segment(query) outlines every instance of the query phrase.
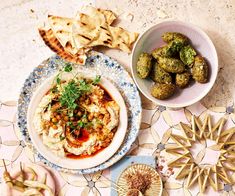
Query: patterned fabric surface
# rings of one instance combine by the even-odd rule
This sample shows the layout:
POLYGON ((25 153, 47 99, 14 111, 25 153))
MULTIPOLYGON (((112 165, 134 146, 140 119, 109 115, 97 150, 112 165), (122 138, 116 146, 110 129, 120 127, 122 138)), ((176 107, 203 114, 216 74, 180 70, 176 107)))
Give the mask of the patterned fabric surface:
MULTIPOLYGON (((157 160, 159 172, 162 176, 164 187, 163 195, 184 195, 188 196, 193 195, 201 195, 197 186, 195 186, 191 189, 186 189, 184 180, 178 181, 174 179, 175 169, 166 167, 166 162, 168 155, 165 151, 165 145, 168 141, 169 135, 173 129, 177 129, 179 122, 189 123, 192 115, 201 116, 205 115, 206 113, 211 114, 214 119, 224 116, 228 117, 226 127, 230 127, 234 126, 235 120, 234 106, 210 107, 206 107, 198 103, 188 107, 177 110, 171 110, 162 106, 158 106, 142 97, 143 116, 139 135, 128 155, 137 155, 151 156, 157 160)), ((9 169, 19 162, 35 162, 35 158, 30 146, 26 146, 19 133, 19 131, 16 125, 16 101, 6 101, 0 103, 0 159, 5 159, 9 169)), ((91 195, 111 195, 110 168, 101 172, 88 175, 72 175, 52 170, 57 184, 57 195, 63 195, 70 196, 75 194, 84 196, 91 195)), ((205 194, 208 195, 234 195, 235 187, 224 183, 219 192, 214 192, 211 187, 208 187, 205 194)), ((207 151, 208 145, 202 145, 202 146, 195 156, 199 163, 213 156, 213 152, 207 151)), ((3 162, 0 160, 0 182, 2 182, 3 162)), ((115 170, 118 168, 118 162, 115 166, 115 170)), ((231 178, 235 178, 234 174, 231 178)))

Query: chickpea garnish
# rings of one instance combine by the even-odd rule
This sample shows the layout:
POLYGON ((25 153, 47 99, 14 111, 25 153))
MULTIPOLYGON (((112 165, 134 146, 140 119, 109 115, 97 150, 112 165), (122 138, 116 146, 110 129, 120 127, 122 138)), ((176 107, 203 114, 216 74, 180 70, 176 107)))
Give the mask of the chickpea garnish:
POLYGON ((90 113, 88 116, 88 120, 91 121, 92 121, 93 117, 94 119, 94 114, 90 113))
POLYGON ((64 122, 65 120, 66 122, 69 121, 69 117, 67 116, 65 116, 64 118, 64 122))
POLYGON ((61 118, 61 116, 60 115, 56 115, 56 117, 59 121, 61 118))
POLYGON ((77 113, 77 117, 78 115, 79 117, 82 116, 82 112, 80 111, 78 111, 77 113))
POLYGON ((53 125, 52 128, 54 129, 58 129, 57 125, 53 125))
POLYGON ((53 119, 52 117, 52 122, 54 123, 58 122, 58 119, 54 117, 53 119))

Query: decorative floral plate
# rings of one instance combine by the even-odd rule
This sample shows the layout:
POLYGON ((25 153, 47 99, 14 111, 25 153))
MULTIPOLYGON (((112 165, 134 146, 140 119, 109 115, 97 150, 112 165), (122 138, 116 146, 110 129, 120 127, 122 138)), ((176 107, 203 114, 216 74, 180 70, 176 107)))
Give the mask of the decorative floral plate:
MULTIPOLYGON (((141 121, 141 102, 138 90, 132 79, 126 70, 122 66, 112 59, 104 54, 93 51, 91 51, 88 56, 86 63, 84 66, 79 67, 79 69, 84 69, 84 71, 89 71, 105 77, 111 81, 118 89, 123 97, 128 111, 128 128, 126 137, 123 143, 119 149, 110 159, 103 163, 93 168, 77 170, 64 168, 50 162, 46 159, 33 147, 34 152, 36 155, 37 161, 41 161, 54 169, 65 172, 68 172, 76 174, 84 174, 91 173, 108 168, 122 158, 128 151, 130 149, 138 134, 139 128, 141 121)), ((43 63, 36 67, 26 80, 20 93, 18 103, 17 122, 21 132, 23 138, 27 144, 32 145, 30 137, 27 128, 27 114, 28 106, 32 97, 33 93, 36 89, 43 81, 54 73, 61 68, 65 66, 66 61, 62 60, 59 56, 53 56, 43 62, 43 63)))

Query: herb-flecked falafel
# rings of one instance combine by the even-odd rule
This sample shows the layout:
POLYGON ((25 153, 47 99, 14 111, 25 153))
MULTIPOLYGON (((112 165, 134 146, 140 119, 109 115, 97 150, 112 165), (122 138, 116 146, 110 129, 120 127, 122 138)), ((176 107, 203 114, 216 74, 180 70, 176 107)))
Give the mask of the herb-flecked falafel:
POLYGON ((171 74, 162 69, 157 62, 153 65, 153 66, 152 70, 151 75, 150 74, 152 80, 159 83, 164 83, 169 84, 167 83, 172 83, 172 79, 171 74))
POLYGON ((137 68, 136 66, 138 76, 143 79, 148 77, 151 71, 152 65, 152 56, 146 53, 141 53, 139 57, 137 63, 137 68))
POLYGON ((181 87, 179 88, 183 88, 185 87, 189 84, 190 78, 190 73, 188 72, 183 72, 185 73, 180 73, 176 74, 175 82, 177 86, 181 87))
POLYGON ((192 74, 193 80, 194 78, 197 82, 202 83, 206 83, 208 80, 208 75, 209 69, 208 65, 206 61, 203 57, 198 55, 198 56, 195 57, 195 61, 192 69, 192 74))
POLYGON ((185 67, 184 65, 179 59, 173 58, 159 57, 158 60, 158 62, 161 68, 165 70, 166 72, 175 73, 181 73, 185 71, 185 67))
POLYGON ((152 86, 151 91, 152 96, 158 99, 159 99, 163 100, 168 98, 172 96, 174 93, 176 89, 174 84, 164 84, 156 83, 156 84, 152 86))

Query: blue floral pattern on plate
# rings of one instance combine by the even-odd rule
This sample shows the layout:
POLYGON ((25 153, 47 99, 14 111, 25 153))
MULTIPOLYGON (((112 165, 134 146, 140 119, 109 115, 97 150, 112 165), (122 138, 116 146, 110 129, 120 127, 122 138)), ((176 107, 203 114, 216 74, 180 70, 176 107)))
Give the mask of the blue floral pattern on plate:
MULTIPOLYGON (((88 56, 85 66, 80 66, 73 64, 76 67, 85 71, 88 71, 107 78, 118 88, 124 99, 128 110, 128 128, 126 137, 124 141, 119 149, 110 159, 103 163, 95 167, 87 169, 78 170, 74 170, 61 167, 55 164, 50 162, 41 155, 35 148, 33 149, 36 155, 36 161, 41 161, 54 169, 61 171, 66 172, 77 174, 84 174, 96 172, 105 169, 109 167, 121 159, 128 151, 130 149, 138 134, 139 128, 141 121, 141 112, 142 112, 140 96, 136 86, 128 73, 120 64, 104 54, 93 51, 91 51, 88 56)), ((17 122, 23 137, 24 141, 28 144, 32 145, 30 137, 27 130, 27 110, 33 93, 40 84, 47 78, 53 74, 66 65, 67 62, 62 59, 58 56, 53 56, 43 62, 43 63, 36 67, 26 80, 20 93, 18 101, 17 122)))

